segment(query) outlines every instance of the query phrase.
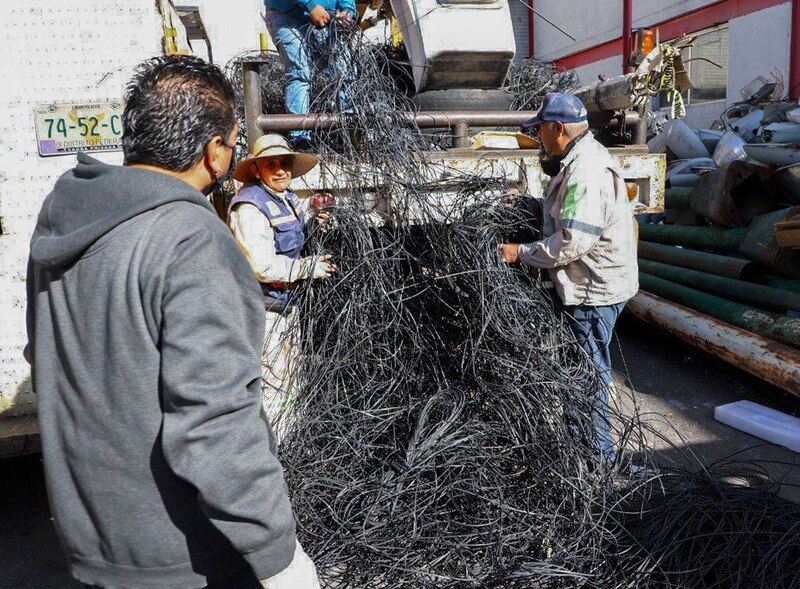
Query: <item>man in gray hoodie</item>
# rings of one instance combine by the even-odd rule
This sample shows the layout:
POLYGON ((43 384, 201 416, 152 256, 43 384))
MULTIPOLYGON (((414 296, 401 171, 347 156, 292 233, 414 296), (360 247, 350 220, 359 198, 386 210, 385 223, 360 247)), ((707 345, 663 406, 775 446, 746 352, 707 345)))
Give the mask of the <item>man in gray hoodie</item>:
POLYGON ((205 196, 227 174, 237 131, 233 90, 218 68, 192 57, 160 57, 141 64, 127 88, 123 140, 125 166, 110 166, 79 153, 77 166, 63 175, 43 204, 32 239, 28 272, 28 357, 40 406, 39 411, 47 486, 54 520, 74 577, 85 584, 109 588, 172 589, 267 587, 301 589, 318 587, 314 566, 296 542, 294 520, 270 428, 259 416, 260 355, 264 334, 262 293, 244 256, 205 196))

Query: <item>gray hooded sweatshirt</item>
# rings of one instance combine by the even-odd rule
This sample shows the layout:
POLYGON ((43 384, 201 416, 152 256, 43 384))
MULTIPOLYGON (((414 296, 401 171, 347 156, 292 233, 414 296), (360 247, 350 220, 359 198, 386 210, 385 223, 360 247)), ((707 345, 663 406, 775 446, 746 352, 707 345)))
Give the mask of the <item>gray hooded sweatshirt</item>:
POLYGON ((28 277, 28 349, 39 410, 47 485, 55 525, 67 553, 71 571, 79 581, 109 588, 198 588, 251 566, 258 579, 279 573, 292 561, 295 545, 295 526, 281 467, 275 455, 271 430, 259 416, 260 358, 264 332, 262 291, 233 237, 202 194, 184 182, 161 173, 105 164, 79 153, 77 166, 62 176, 44 202, 31 243, 28 277))

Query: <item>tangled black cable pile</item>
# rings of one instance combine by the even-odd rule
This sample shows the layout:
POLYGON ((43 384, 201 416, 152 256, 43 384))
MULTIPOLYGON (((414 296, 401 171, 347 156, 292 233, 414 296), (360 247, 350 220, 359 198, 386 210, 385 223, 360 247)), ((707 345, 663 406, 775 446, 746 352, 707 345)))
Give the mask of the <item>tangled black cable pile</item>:
POLYGON ((523 60, 510 69, 504 89, 513 94, 514 98, 510 110, 537 110, 540 106, 545 95, 549 92, 568 92, 578 87, 579 83, 577 74, 573 71, 566 71, 560 70, 552 62, 545 62, 532 58, 523 60))
POLYGON ((765 470, 756 465, 728 459, 711 465, 707 469, 694 472, 676 469, 662 469, 658 477, 624 497, 614 517, 619 518, 618 551, 623 555, 620 580, 607 587, 688 588, 776 588, 787 589, 800 587, 800 504, 781 499, 775 493, 776 484, 770 480, 765 470), (627 579, 628 585, 622 585, 621 579, 627 579))
POLYGON ((549 297, 521 272, 501 267, 494 250, 499 239, 528 227, 525 211, 497 205, 503 186, 471 186, 472 207, 459 202, 436 209, 445 222, 410 226, 373 226, 363 215, 346 206, 333 209, 340 228, 317 238, 318 249, 333 252, 340 268, 338 277, 312 287, 304 298, 304 388, 292 427, 281 448, 302 533, 325 579, 345 587, 530 586, 530 580, 557 579, 561 586, 575 586, 605 568, 603 546, 611 540, 607 530, 610 472, 601 462, 591 422, 591 393, 597 380, 588 358, 575 347, 567 328, 553 312, 549 297))
MULTIPOLYGON (((361 47, 357 30, 337 23, 324 41, 343 60, 328 72, 319 104, 344 108, 348 114, 336 127, 314 132, 325 162, 322 173, 349 187, 330 210, 336 225, 326 233, 316 228, 309 237, 308 250, 332 253, 339 269, 333 278, 304 284, 296 293, 302 325, 299 399, 286 425, 281 451, 302 542, 318 566, 323 586, 341 588, 505 588, 798 587, 800 511, 783 504, 772 493, 726 482, 720 472, 699 476, 677 471, 624 475, 621 456, 612 464, 602 457, 593 423, 593 396, 598 376, 537 279, 497 261, 497 242, 535 240, 541 211, 527 198, 510 207, 500 201, 509 184, 484 173, 454 170, 424 155, 425 137, 396 114, 409 108, 376 54, 361 47)), ((621 449, 646 455, 643 424, 612 404, 609 416, 621 449)))

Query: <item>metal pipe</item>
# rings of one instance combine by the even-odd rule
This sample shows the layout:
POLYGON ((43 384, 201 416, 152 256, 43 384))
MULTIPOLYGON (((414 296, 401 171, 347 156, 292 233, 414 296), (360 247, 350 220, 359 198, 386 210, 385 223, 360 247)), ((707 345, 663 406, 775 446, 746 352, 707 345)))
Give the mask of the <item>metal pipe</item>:
MULTIPOLYGON (((404 124, 416 123, 420 128, 451 127, 455 126, 460 121, 470 126, 485 127, 518 127, 535 116, 538 111, 500 111, 482 110, 480 111, 437 111, 405 112, 397 113, 404 124)), ((310 113, 306 115, 294 115, 290 114, 272 115, 262 115, 258 117, 257 124, 264 132, 285 132, 295 130, 303 130, 326 129, 347 121, 347 114, 310 113)))
POLYGON ((641 113, 639 122, 635 125, 634 140, 634 144, 639 145, 647 145, 647 114, 650 109, 650 99, 648 98, 645 103, 641 113))
POLYGON ((691 205, 691 200, 692 188, 680 187, 673 187, 665 189, 665 196, 664 207, 667 209, 690 209, 691 205))
POLYGON ((736 253, 748 230, 741 228, 724 230, 719 228, 670 225, 640 224, 639 230, 640 240, 665 244, 681 245, 697 249, 707 249, 727 253, 736 253))
POLYGON ((800 294, 788 291, 721 276, 711 273, 703 272, 645 259, 639 259, 639 270, 647 274, 692 287, 705 292, 712 293, 763 308, 771 309, 777 312, 783 313, 788 310, 800 310, 800 294))
POLYGON ((633 107, 633 74, 626 75, 608 79, 596 81, 576 89, 572 92, 581 99, 589 112, 624 110, 633 107))
POLYGON ((535 54, 535 17, 534 0, 528 0, 528 30, 529 58, 533 58, 535 54))
POLYGON ((753 282, 762 281, 763 273, 759 266, 750 260, 735 258, 666 245, 640 241, 638 245, 638 256, 642 258, 671 265, 735 279, 753 282))
POLYGON ((800 280, 794 280, 778 276, 770 275, 766 279, 766 285, 773 288, 781 289, 797 293, 800 293, 800 280))
POLYGON ((795 100, 800 98, 800 0, 792 0, 791 35, 790 67, 789 98, 795 100))
MULTIPOLYGON (((446 128, 453 127, 460 122, 473 127, 518 127, 535 116, 538 111, 515 111, 482 110, 478 111, 436 111, 404 112, 398 113, 403 124, 415 124, 421 128, 446 128)), ((306 115, 290 114, 279 114, 261 115, 257 117, 257 124, 263 132, 285 132, 299 130, 327 129, 347 121, 347 114, 311 113, 306 115)), ((626 124, 635 124, 639 122, 638 113, 628 111, 625 115, 626 124)))
POLYGON ((453 144, 455 148, 467 148, 469 145, 469 125, 463 119, 455 122, 453 129, 453 144))
POLYGON ((246 61, 242 63, 243 73, 243 89, 246 131, 248 147, 248 152, 252 153, 256 140, 264 134, 258 123, 258 119, 263 111, 259 65, 257 61, 246 61))
POLYGON ((695 187, 699 183, 700 177, 693 173, 683 173, 672 175, 666 183, 669 188, 688 188, 695 187))
POLYGON ((772 314, 744 304, 738 303, 666 280, 640 271, 639 278, 641 288, 648 291, 726 322, 771 339, 796 346, 800 346, 800 319, 772 314))
POLYGON ((625 311, 642 321, 651 324, 689 344, 788 392, 800 397, 800 352, 789 347, 702 314, 649 293, 641 291, 625 305, 625 311))
POLYGON ((629 62, 632 51, 631 42, 633 23, 633 0, 623 0, 623 14, 622 33, 623 57, 622 61, 623 69, 623 73, 626 74, 633 72, 633 67, 630 66, 629 62))
POLYGON ((800 213, 800 206, 793 207, 758 216, 751 222, 746 235, 739 249, 742 254, 751 259, 777 271, 781 274, 790 278, 800 278, 800 249, 780 247, 775 236, 775 226, 778 222, 800 213))

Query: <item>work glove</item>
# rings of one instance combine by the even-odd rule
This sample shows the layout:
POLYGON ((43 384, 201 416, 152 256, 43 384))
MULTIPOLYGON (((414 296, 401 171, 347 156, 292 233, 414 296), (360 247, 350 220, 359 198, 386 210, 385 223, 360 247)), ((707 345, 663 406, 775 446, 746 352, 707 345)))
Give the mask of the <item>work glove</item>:
POLYGON ((278 574, 266 579, 260 581, 261 585, 265 589, 320 589, 320 586, 316 570, 315 565, 304 551, 299 542, 297 542, 293 559, 289 566, 278 574))
POLYGON ((299 278, 314 279, 323 279, 328 277, 335 272, 336 266, 330 262, 332 256, 329 253, 321 256, 310 256, 306 257, 301 260, 301 270, 299 278))

